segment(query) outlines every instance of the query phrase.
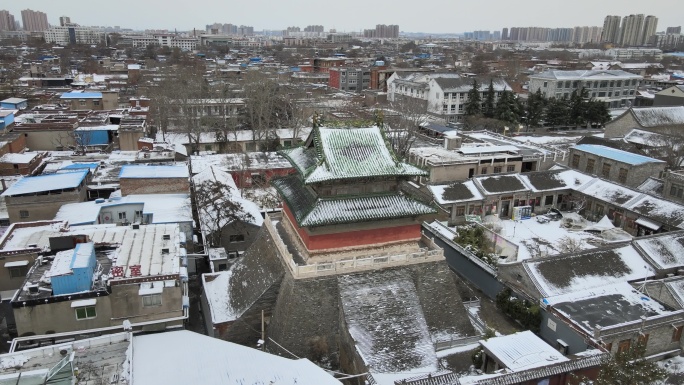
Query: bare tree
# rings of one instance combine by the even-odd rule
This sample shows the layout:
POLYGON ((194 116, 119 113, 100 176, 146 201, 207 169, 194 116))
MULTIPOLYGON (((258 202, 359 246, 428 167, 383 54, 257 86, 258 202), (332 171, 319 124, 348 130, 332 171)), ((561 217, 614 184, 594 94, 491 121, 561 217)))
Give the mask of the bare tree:
MULTIPOLYGON (((380 122, 383 127, 389 141, 397 156, 401 159, 407 158, 410 150, 415 142, 421 126, 427 124, 429 115, 428 112, 429 106, 427 101, 422 99, 397 96, 394 101, 390 103, 390 108, 399 113, 399 117, 385 121, 384 115, 376 116, 376 121, 380 122)), ((376 114, 383 114, 383 111, 377 111, 376 114)))
POLYGON ((255 71, 253 72, 248 72, 245 78, 244 90, 245 96, 245 121, 247 125, 252 131, 254 142, 261 143, 270 140, 275 136, 274 129, 277 128, 278 120, 278 94, 279 84, 274 80, 269 78, 267 74, 255 71))
POLYGON ((566 236, 564 236, 557 241, 556 247, 560 253, 575 253, 584 250, 584 243, 582 240, 573 238, 566 236))
POLYGON ((669 168, 675 170, 681 168, 684 161, 684 138, 681 133, 681 128, 668 128, 661 131, 659 135, 654 135, 652 138, 653 141, 651 145, 657 148, 655 151, 658 154, 652 154, 667 162, 669 168))
POLYGON ((231 187, 219 181, 213 180, 208 180, 194 185, 195 200, 200 220, 204 222, 210 234, 205 234, 209 239, 209 243, 214 246, 221 245, 222 230, 237 222, 242 223, 251 222, 255 219, 250 213, 246 212, 243 206, 232 198, 234 195, 231 187))

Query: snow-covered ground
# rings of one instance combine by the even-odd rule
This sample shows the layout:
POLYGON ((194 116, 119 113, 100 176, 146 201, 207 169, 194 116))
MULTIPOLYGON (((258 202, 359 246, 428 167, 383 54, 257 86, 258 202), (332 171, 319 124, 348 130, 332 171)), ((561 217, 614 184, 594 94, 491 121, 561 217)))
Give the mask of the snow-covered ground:
POLYGON ((678 356, 658 362, 658 365, 666 370, 667 376, 665 380, 658 383, 661 385, 678 385, 684 383, 684 357, 678 356))

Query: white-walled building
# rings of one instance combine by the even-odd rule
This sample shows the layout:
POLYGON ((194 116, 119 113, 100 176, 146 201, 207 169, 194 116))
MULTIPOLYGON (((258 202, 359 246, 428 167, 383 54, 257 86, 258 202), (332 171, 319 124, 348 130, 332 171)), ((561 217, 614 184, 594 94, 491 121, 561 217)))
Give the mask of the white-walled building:
POLYGON ((189 37, 185 37, 173 34, 154 34, 152 35, 141 35, 132 37, 132 44, 134 48, 144 48, 150 45, 163 47, 176 48, 186 51, 191 51, 195 49, 199 42, 197 38, 189 37))
MULTIPOLYGON (((472 88, 474 78, 462 78, 458 74, 448 73, 417 73, 401 74, 397 71, 388 80, 388 99, 395 102, 401 98, 409 98, 420 101, 426 105, 427 112, 431 115, 439 117, 448 122, 454 122, 462 120, 464 116, 465 105, 468 97, 468 93, 472 88)), ((502 79, 492 79, 495 92, 495 103, 504 90, 511 90, 510 86, 502 79)), ((477 79, 482 100, 484 101, 491 79, 477 79)))
POLYGON ((101 30, 89 27, 71 25, 69 26, 54 26, 44 31, 44 37, 46 42, 65 46, 71 44, 95 44, 106 43, 106 33, 101 30))
POLYGON ((533 93, 539 90, 548 98, 554 97, 558 99, 569 98, 574 90, 584 88, 588 91, 588 97, 606 103, 609 108, 618 108, 629 107, 633 103, 638 86, 643 77, 622 70, 582 70, 578 71, 547 71, 529 76, 529 92, 533 93))

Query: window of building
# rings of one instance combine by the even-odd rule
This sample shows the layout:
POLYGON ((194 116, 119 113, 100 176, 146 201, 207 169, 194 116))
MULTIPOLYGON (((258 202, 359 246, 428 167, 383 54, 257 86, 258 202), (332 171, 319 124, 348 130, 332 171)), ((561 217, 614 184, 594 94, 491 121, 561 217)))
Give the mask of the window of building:
POLYGON ((100 101, 98 100, 93 100, 93 104, 94 106, 98 106, 100 105, 100 101))
POLYGON ((258 185, 262 186, 265 185, 265 179, 263 175, 256 173, 255 173, 251 175, 252 183, 252 185, 258 185))
POLYGON ((212 150, 212 146, 211 144, 207 144, 206 146, 205 144, 205 151, 210 151, 212 150))
POLYGON ((126 219, 126 212, 119 212, 118 214, 118 218, 121 219, 126 219))
POLYGON ((548 84, 548 82, 544 82, 543 85, 544 88, 547 88, 548 84))
POLYGON ((481 174, 486 174, 487 172, 487 167, 483 167, 482 169, 481 167, 481 174))
POLYGON ((578 168, 579 166, 580 159, 580 155, 576 154, 574 154, 572 160, 572 167, 574 168, 578 168))
POLYGON ((465 214, 465 206, 458 206, 456 209, 456 216, 464 216, 465 214))
POLYGON ((619 170, 618 181, 623 184, 627 183, 626 182, 627 177, 628 173, 628 170, 624 168, 620 168, 619 170))
POLYGON ((80 100, 79 103, 80 106, 84 106, 86 105, 86 101, 84 100, 80 100))
POLYGON ((9 276, 11 279, 16 278, 21 278, 25 277, 28 271, 28 266, 16 266, 14 267, 8 267, 9 276))
POLYGON ((220 263, 222 264, 218 264, 218 271, 226 271, 227 269, 227 264, 225 263, 220 263))
POLYGON ((630 347, 631 343, 631 340, 627 339, 628 340, 623 340, 619 342, 618 347, 618 353, 623 353, 628 351, 630 347))
POLYGON ((673 331, 672 338, 672 342, 679 342, 681 339, 683 329, 684 331, 684 326, 676 326, 673 331))
POLYGON ((604 208, 602 205, 597 204, 595 210, 595 211, 598 216, 603 216, 604 208))
POLYGON ((553 195, 548 195, 546 196, 545 197, 545 201, 544 205, 548 206, 553 204, 553 195))
POLYGON ((78 320, 92 319, 96 317, 96 310, 95 306, 87 306, 83 307, 79 307, 75 309, 76 317, 77 321, 78 320))
POLYGON ((602 167, 602 175, 607 178, 608 177, 609 177, 611 169, 611 165, 610 164, 606 164, 604 163, 602 167))
POLYGON ((507 168, 507 172, 515 172, 515 165, 508 165, 507 168))
POLYGON ((235 243, 244 242, 245 238, 243 234, 235 234, 229 236, 229 242, 231 243, 235 243))
POLYGON ((502 171, 502 167, 500 166, 496 166, 492 169, 494 169, 494 173, 501 173, 502 171))
POLYGON ((671 196, 675 196, 679 198, 683 198, 684 188, 681 186, 673 184, 670 189, 670 194, 671 196))
POLYGON ((28 218, 29 216, 29 211, 27 210, 21 210, 19 211, 20 217, 21 218, 28 218))
POLYGON ((558 82, 557 84, 557 88, 559 89, 563 88, 563 82, 558 82))
POLYGON ((595 161, 594 159, 588 159, 587 161, 586 168, 586 172, 590 174, 592 174, 594 173, 595 161))
POLYGON ((137 217, 142 217, 143 215, 143 211, 141 210, 137 210, 134 212, 134 216, 137 217))
POLYGON ((143 307, 150 307, 161 306, 162 304, 162 294, 159 293, 157 294, 146 295, 142 296, 142 301, 143 307))
POLYGON ((645 333, 647 334, 641 334, 639 335, 637 340, 639 345, 646 347, 648 343, 649 335, 649 334, 645 333))

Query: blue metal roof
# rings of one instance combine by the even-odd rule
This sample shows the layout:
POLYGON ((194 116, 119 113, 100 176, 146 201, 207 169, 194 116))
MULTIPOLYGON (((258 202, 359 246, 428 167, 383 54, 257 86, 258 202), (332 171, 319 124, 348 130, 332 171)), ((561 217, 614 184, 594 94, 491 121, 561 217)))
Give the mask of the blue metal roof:
POLYGON ((606 158, 612 159, 624 163, 632 165, 638 165, 646 163, 663 162, 663 161, 657 159, 644 156, 600 145, 583 144, 572 147, 575 149, 589 153, 606 158))
POLYGON ((67 92, 69 93, 65 93, 59 98, 62 99, 91 99, 102 98, 102 93, 96 92, 67 92))

